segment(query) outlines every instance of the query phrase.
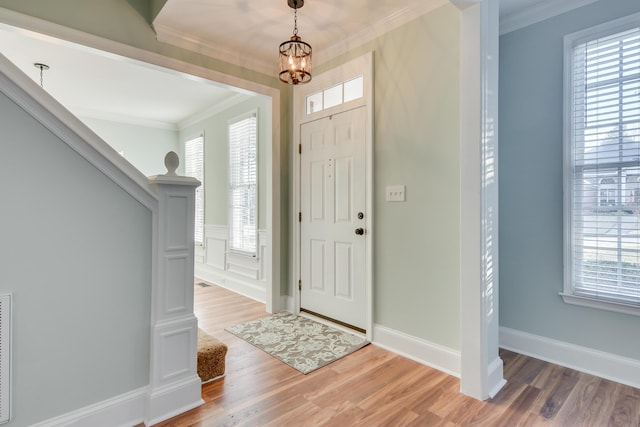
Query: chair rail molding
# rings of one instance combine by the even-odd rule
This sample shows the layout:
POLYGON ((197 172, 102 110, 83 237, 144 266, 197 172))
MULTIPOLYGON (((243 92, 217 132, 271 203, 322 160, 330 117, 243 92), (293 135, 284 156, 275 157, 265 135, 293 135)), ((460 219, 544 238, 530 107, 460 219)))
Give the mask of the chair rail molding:
MULTIPOLYGON (((267 270, 271 262, 269 250, 268 232, 264 229, 258 230, 257 256, 250 256, 234 252, 229 250, 229 228, 225 225, 205 224, 205 244, 200 259, 196 259, 195 268, 195 276, 255 300, 266 303, 268 288, 268 274, 267 270)), ((283 308, 286 306, 279 303, 283 308)))

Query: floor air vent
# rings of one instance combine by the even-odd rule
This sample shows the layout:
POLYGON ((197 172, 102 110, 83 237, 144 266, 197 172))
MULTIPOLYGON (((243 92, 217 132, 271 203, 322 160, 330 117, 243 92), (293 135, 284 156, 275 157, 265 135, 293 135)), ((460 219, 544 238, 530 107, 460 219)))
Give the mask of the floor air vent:
POLYGON ((6 423, 10 420, 11 394, 11 363, 12 317, 11 294, 0 295, 0 424, 6 423))

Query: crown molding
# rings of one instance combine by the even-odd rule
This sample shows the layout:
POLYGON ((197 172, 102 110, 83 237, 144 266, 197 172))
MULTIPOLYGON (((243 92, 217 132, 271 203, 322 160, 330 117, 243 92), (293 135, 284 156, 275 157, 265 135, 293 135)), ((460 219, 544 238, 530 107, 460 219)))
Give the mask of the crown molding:
POLYGON ((79 107, 69 107, 69 110, 79 117, 120 123, 164 130, 175 131, 179 131, 240 103, 254 96, 241 93, 238 93, 206 109, 184 119, 176 123, 147 119, 137 118, 115 113, 110 113, 79 107))
POLYGON ((544 0, 524 9, 500 17, 500 35, 502 35, 528 26, 592 3, 598 0, 544 0))
POLYGON ((179 130, 177 125, 174 123, 161 121, 150 119, 137 118, 122 114, 99 111, 87 108, 70 106, 69 109, 73 114, 79 117, 119 123, 158 129, 175 131, 179 130))
POLYGON ((347 52, 354 47, 360 46, 413 20, 440 7, 450 3, 450 0, 412 0, 407 6, 376 22, 361 31, 350 36, 314 55, 314 64, 319 65, 347 52))
POLYGON ((213 44, 209 41, 196 38, 187 33, 178 30, 172 27, 164 25, 153 24, 158 42, 169 44, 187 50, 195 52, 235 65, 268 75, 275 75, 277 72, 276 62, 267 61, 254 57, 248 56, 244 56, 236 50, 226 48, 219 44, 213 44))
POLYGON ((181 121, 177 125, 177 129, 180 130, 195 124, 203 120, 215 115, 240 103, 253 97, 253 96, 238 93, 204 110, 181 121))

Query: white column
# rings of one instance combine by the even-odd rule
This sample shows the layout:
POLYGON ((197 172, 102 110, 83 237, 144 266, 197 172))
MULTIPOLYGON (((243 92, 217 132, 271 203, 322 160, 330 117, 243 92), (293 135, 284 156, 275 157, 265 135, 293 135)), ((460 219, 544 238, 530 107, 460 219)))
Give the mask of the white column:
POLYGON ((150 177, 149 181, 157 192, 159 203, 158 215, 154 220, 152 296, 150 389, 145 423, 149 426, 203 404, 201 397, 201 381, 197 374, 197 320, 194 314, 194 230, 195 188, 200 185, 200 181, 189 177, 178 176, 174 173, 178 165, 178 156, 171 151, 164 159, 168 170, 166 174, 150 177))
POLYGON ((460 277, 461 283, 461 393, 483 400, 492 397, 504 386, 503 364, 498 354, 499 343, 498 294, 498 59, 498 0, 451 0, 461 11, 460 67, 461 141, 460 145, 461 197, 460 237, 461 255, 460 277))

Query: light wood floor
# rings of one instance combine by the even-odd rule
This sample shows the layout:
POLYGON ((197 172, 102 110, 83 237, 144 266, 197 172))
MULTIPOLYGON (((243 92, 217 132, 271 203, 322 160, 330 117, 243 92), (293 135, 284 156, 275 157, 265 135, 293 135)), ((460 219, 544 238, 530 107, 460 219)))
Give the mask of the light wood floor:
POLYGON ((640 390, 507 351, 500 351, 505 364, 504 373, 508 383, 493 400, 481 402, 460 394, 458 379, 372 345, 307 375, 302 374, 225 331, 225 327, 267 315, 263 305, 216 286, 203 288, 197 285, 195 311, 201 328, 228 344, 226 378, 202 386, 205 405, 159 424, 158 426, 450 426, 640 426, 640 390))

